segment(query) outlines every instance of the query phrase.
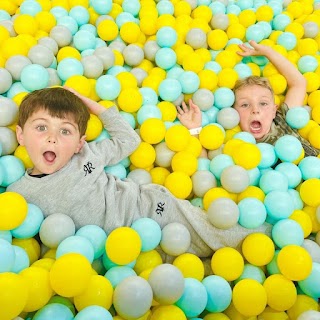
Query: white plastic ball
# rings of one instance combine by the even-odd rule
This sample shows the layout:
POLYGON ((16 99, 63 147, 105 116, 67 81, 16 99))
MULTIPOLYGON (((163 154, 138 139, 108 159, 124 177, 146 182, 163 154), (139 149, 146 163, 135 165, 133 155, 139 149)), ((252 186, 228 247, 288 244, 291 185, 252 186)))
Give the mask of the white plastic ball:
POLYGON ((148 76, 148 74, 144 69, 137 67, 130 69, 130 73, 132 73, 136 79, 137 81, 138 87, 141 87, 144 79, 148 76))
POLYGON ((115 58, 115 56, 113 52, 110 48, 111 47, 98 47, 100 48, 96 48, 94 54, 95 55, 102 61, 104 70, 106 70, 114 66, 115 58))
POLYGON ((192 28, 187 32, 186 37, 186 41, 185 39, 186 44, 190 45, 193 49, 206 48, 207 44, 207 39, 206 34, 202 29, 198 28, 192 28))
POLYGON ((307 250, 312 258, 312 261, 318 263, 320 263, 320 247, 318 243, 309 239, 304 239, 302 246, 304 248, 307 250))
POLYGON ((1 155, 8 155, 12 154, 15 150, 17 148, 18 144, 14 131, 6 127, 0 127, 0 143, 2 147, 2 151, 1 155))
POLYGON ((54 59, 54 55, 52 51, 47 47, 43 45, 39 44, 30 48, 29 52, 28 53, 28 58, 32 61, 30 62, 35 63, 41 65, 46 68, 50 66, 52 63, 54 59))
POLYGON ((166 225, 162 230, 162 237, 160 243, 162 250, 166 253, 173 256, 177 256, 184 253, 189 249, 191 242, 191 236, 189 230, 181 223, 174 222, 166 225))
POLYGON ((240 120, 240 118, 239 114, 236 109, 229 107, 231 108, 224 108, 220 110, 219 111, 217 114, 217 123, 218 123, 223 126, 224 129, 231 129, 235 127, 239 124, 240 120))
POLYGON ((194 103, 201 109, 199 110, 205 111, 209 109, 213 106, 214 102, 214 96, 212 92, 212 91, 209 90, 204 88, 200 88, 202 89, 199 89, 194 93, 192 98, 194 103))
POLYGON ((229 19, 228 15, 221 13, 219 13, 212 16, 210 23, 213 29, 216 29, 225 30, 228 28, 229 24, 229 19))
POLYGON ((318 35, 319 31, 319 27, 317 23, 315 22, 310 21, 303 24, 304 32, 304 38, 314 38, 318 35))
POLYGON ((202 170, 200 171, 196 171, 191 177, 192 182, 193 186, 193 191, 196 196, 202 198, 208 190, 217 186, 217 182, 215 177, 210 171, 202 170))
POLYGON ((145 58, 152 62, 155 61, 155 57, 156 53, 160 48, 160 47, 155 40, 149 40, 144 44, 143 51, 144 49, 145 58))
POLYGON ((101 59, 95 55, 90 55, 83 57, 81 60, 81 62, 84 68, 84 76, 91 79, 96 79, 102 75, 104 68, 101 59))
MULTIPOLYGON (((1 96, 0 97, 0 127, 5 127, 12 124, 17 118, 18 112, 18 107, 16 103, 12 100, 8 98, 1 96)), ((2 73, 1 72, 1 67, 0 70, 0 85, 1 83, 1 77, 2 73)))
POLYGON ((165 142, 161 142, 155 146, 156 156, 155 162, 158 166, 166 168, 170 167, 171 163, 171 161, 175 153, 175 152, 168 148, 167 144, 165 142))
POLYGON ((72 39, 72 34, 70 30, 66 27, 63 25, 57 25, 52 28, 49 35, 51 38, 55 40, 59 47, 63 47, 67 46, 71 43, 72 39))
POLYGON ((21 55, 14 55, 7 60, 5 64, 5 68, 9 71, 11 75, 14 80, 20 80, 22 71, 25 66, 32 64, 32 63, 28 57, 21 55))
POLYGON ((59 48, 57 43, 53 38, 47 37, 43 37, 39 39, 38 42, 39 45, 42 45, 50 49, 53 53, 56 57, 56 55, 58 52, 59 48))
POLYGON ((2 94, 8 91, 10 88, 13 82, 12 76, 8 70, 4 68, 0 68, 0 94, 2 94))
POLYGON ((135 182, 140 185, 152 183, 152 178, 150 174, 147 170, 143 169, 135 169, 131 171, 128 173, 127 178, 135 182))
POLYGON ((250 178, 248 173, 247 170, 242 167, 238 165, 232 165, 227 167, 222 171, 220 179, 222 187, 228 191, 234 193, 239 193, 243 191, 249 186, 250 182, 250 178))
POLYGON ((123 57, 126 64, 130 66, 136 66, 140 64, 143 61, 144 57, 144 53, 143 49, 138 46, 139 45, 129 44, 123 51, 123 57))
POLYGON ((319 320, 320 318, 320 312, 318 311, 312 310, 308 310, 306 311, 305 311, 298 316, 297 320, 319 320))
POLYGON ((236 203, 231 199, 222 197, 212 201, 207 211, 208 218, 212 225, 220 229, 228 229, 234 226, 238 223, 239 217, 239 209, 236 203))

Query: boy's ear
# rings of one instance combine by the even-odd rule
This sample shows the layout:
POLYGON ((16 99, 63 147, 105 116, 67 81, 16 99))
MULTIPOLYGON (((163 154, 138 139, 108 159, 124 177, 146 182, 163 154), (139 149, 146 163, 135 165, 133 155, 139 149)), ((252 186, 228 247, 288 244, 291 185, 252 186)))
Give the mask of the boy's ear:
POLYGON ((23 131, 21 127, 17 125, 16 128, 16 134, 17 140, 19 143, 19 144, 23 146, 24 144, 23 135, 23 131))
POLYGON ((83 135, 80 139, 78 146, 75 153, 79 153, 81 150, 85 142, 86 136, 87 135, 83 135))

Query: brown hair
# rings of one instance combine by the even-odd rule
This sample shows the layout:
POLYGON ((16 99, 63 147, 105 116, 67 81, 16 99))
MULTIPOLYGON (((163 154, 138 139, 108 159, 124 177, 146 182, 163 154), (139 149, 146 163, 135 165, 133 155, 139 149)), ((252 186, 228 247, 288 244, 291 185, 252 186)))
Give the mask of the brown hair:
POLYGON ((81 137, 84 135, 86 131, 87 125, 90 115, 87 107, 81 99, 71 92, 61 87, 52 87, 50 88, 46 88, 34 91, 26 95, 22 101, 19 110, 18 125, 22 128, 31 115, 41 109, 46 110, 52 117, 56 117, 61 119, 71 115, 78 126, 81 137))
POLYGON ((255 85, 260 86, 267 89, 274 95, 274 92, 268 79, 264 77, 256 76, 250 76, 245 78, 237 80, 233 89, 234 93, 236 93, 236 91, 242 89, 242 88, 255 85))

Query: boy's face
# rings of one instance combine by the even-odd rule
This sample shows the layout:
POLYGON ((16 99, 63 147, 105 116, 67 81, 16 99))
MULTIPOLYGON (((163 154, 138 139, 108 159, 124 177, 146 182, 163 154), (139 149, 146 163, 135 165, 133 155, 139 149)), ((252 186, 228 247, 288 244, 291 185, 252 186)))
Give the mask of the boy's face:
POLYGON ((275 117, 276 113, 277 107, 274 102, 274 98, 272 94, 269 89, 262 87, 258 85, 252 85, 254 86, 249 86, 236 90, 235 95, 235 102, 234 107, 238 112, 240 116, 240 126, 242 130, 251 133, 256 139, 260 139, 266 135, 270 131, 272 122, 275 117))
POLYGON ((34 165, 32 172, 33 175, 54 173, 64 167, 70 160, 74 154, 80 151, 85 141, 85 136, 80 137, 78 126, 70 115, 62 119, 56 117, 52 117, 48 112, 43 109, 41 109, 34 113, 26 122, 23 129, 17 125, 17 138, 19 143, 25 147, 34 165))

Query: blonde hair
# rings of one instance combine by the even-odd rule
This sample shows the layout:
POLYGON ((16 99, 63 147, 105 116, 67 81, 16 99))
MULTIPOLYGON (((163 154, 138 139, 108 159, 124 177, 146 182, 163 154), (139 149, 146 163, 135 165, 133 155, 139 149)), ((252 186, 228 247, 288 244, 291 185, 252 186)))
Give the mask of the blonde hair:
POLYGON ((234 93, 236 93, 236 91, 241 89, 245 87, 257 85, 267 89, 271 92, 272 95, 274 95, 274 92, 268 79, 264 77, 256 76, 250 76, 245 78, 237 80, 233 89, 234 93))

